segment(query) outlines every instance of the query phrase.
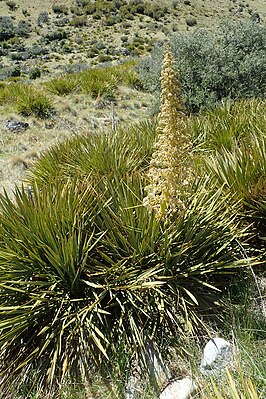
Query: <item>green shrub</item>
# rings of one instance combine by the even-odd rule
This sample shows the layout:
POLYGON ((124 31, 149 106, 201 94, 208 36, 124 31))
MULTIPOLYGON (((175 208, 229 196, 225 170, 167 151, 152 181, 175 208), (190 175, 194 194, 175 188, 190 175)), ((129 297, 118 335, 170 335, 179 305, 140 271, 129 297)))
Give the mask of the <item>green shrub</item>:
POLYGON ((7 87, 6 83, 2 83, 1 81, 0 86, 0 105, 4 105, 7 101, 8 100, 7 87))
POLYGON ((77 16, 73 18, 72 19, 70 22, 71 25, 77 27, 86 26, 87 22, 87 16, 85 15, 81 15, 83 16, 77 16))
POLYGON ((62 30, 58 30, 47 34, 44 36, 46 43, 48 43, 55 40, 60 41, 67 38, 68 37, 68 33, 66 31, 62 30))
POLYGON ((144 14, 158 21, 162 18, 163 18, 166 12, 167 12, 167 8, 162 8, 158 5, 150 4, 152 3, 148 3, 145 5, 144 14))
POLYGON ((34 80, 41 77, 41 71, 39 67, 35 67, 31 69, 29 73, 29 78, 33 80, 34 80))
POLYGON ((21 76, 21 70, 19 66, 17 66, 13 68, 10 72, 10 76, 13 77, 17 77, 21 76))
POLYGON ((84 93, 88 94, 94 99, 102 97, 113 98, 115 94, 117 88, 118 82, 118 77, 113 73, 112 73, 111 69, 105 68, 98 68, 94 69, 87 70, 80 74, 80 81, 81 87, 84 93))
POLYGON ((69 24, 70 20, 68 17, 64 17, 62 18, 58 18, 54 21, 54 25, 59 27, 63 27, 69 24))
POLYGON ((113 26, 118 23, 120 23, 122 19, 121 18, 121 17, 117 15, 113 16, 112 15, 108 17, 106 17, 105 24, 107 26, 113 26))
POLYGON ((76 6, 74 8, 73 6, 71 7, 70 8, 71 13, 75 15, 76 16, 80 16, 84 15, 84 9, 76 6))
POLYGON ((187 17, 186 19, 186 23, 189 27, 193 27, 193 26, 197 25, 197 19, 194 17, 187 17))
POLYGON ((90 0, 76 0, 77 5, 83 7, 87 6, 90 2, 90 0))
POLYGON ((145 4, 143 0, 131 0, 130 3, 131 4, 135 6, 134 9, 135 7, 135 12, 139 14, 144 14, 145 12, 145 4))
POLYGON ((16 32, 16 30, 15 28, 12 20, 11 17, 5 17, 1 16, 0 19, 0 42, 2 42, 11 38, 15 36, 16 32))
POLYGON ((96 8, 96 3, 92 3, 88 5, 87 5, 84 10, 86 14, 91 15, 92 15, 96 12, 97 6, 96 8))
POLYGON ((31 24, 25 21, 22 20, 18 22, 18 27, 17 25, 16 32, 17 36, 24 37, 29 37, 29 36, 32 31, 32 29, 31 24))
POLYGON ((6 1, 6 3, 7 5, 11 11, 15 11, 17 7, 18 7, 16 2, 12 0, 10 0, 6 1))
POLYGON ((53 12, 57 14, 67 14, 68 12, 68 8, 64 5, 58 4, 54 4, 52 7, 53 12))
POLYGON ((173 8, 177 8, 179 6, 180 2, 180 0, 173 0, 172 3, 173 8))
POLYGON ((107 62, 112 61, 113 57, 110 55, 104 54, 100 54, 97 59, 99 63, 103 63, 107 62))
POLYGON ((47 11, 43 11, 39 13, 37 21, 37 24, 40 25, 44 23, 47 23, 49 20, 48 12, 47 11))
MULTIPOLYGON (((212 107, 219 101, 226 98, 233 98, 264 97, 266 89, 266 67, 265 56, 266 26, 247 22, 233 22, 225 24, 215 32, 199 29, 192 32, 180 33, 172 37, 171 44, 186 100, 187 108, 191 111, 197 111, 202 107, 212 107)), ((145 87, 152 92, 159 91, 160 87, 159 80, 162 56, 162 49, 157 46, 150 57, 141 63, 141 72, 145 87)))
POLYGON ((74 92, 78 90, 79 86, 79 82, 78 77, 74 74, 66 74, 68 75, 63 75, 52 79, 47 82, 46 86, 49 91, 54 94, 56 94, 62 96, 67 95, 74 92))
POLYGON ((93 14, 93 19, 98 20, 100 20, 101 19, 103 15, 102 16, 102 12, 98 11, 95 11, 93 14))

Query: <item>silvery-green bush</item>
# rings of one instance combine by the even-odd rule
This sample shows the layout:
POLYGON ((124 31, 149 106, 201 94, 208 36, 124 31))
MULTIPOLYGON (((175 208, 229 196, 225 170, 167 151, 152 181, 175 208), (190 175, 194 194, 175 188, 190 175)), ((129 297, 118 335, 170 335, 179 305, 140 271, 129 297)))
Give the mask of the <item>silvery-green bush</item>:
MULTIPOLYGON (((266 26, 251 22, 224 22, 215 32, 207 29, 200 29, 176 34, 170 38, 170 42, 186 100, 188 110, 194 112, 202 108, 209 108, 222 99, 229 98, 233 99, 255 97, 265 97, 266 89, 266 26)), ((153 50, 151 56, 142 61, 139 68, 145 87, 148 91, 155 92, 160 90, 160 83, 159 79, 162 59, 162 45, 158 44, 153 50)))

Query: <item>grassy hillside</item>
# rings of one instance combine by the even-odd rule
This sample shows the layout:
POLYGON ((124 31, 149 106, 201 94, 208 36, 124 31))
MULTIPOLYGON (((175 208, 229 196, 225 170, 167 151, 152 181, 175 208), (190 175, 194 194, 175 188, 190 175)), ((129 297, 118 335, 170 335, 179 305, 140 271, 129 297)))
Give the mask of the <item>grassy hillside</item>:
POLYGON ((44 1, 0 1, 0 16, 11 17, 13 26, 2 30, 2 38, 0 29, 0 41, 2 45, 2 70, 0 76, 6 73, 5 69, 15 64, 20 66, 24 73, 30 74, 32 67, 40 66, 43 75, 51 75, 63 69, 78 68, 85 64, 93 64, 101 62, 114 61, 130 57, 135 57, 148 52, 155 41, 165 39, 169 34, 181 30, 189 30, 205 26, 212 28, 216 27, 224 17, 235 20, 250 19, 256 20, 265 18, 265 6, 263 0, 236 1, 226 0, 215 2, 211 0, 164 1, 155 6, 153 2, 143 1, 109 1, 105 0, 89 1, 68 0, 64 2, 44 1))
MULTIPOLYGON (((77 75, 69 75, 49 80, 45 83, 40 79, 30 86, 26 83, 15 83, 0 87, 0 93, 6 92, 6 96, 11 98, 2 99, 0 122, 1 142, 0 167, 1 191, 5 188, 9 192, 23 177, 32 164, 40 155, 44 151, 53 144, 78 134, 90 134, 100 129, 111 128, 112 124, 121 125, 146 118, 150 111, 148 110, 152 101, 152 95, 142 91, 138 88, 139 81, 133 67, 130 63, 123 67, 124 82, 118 77, 122 74, 118 66, 113 69, 96 70, 92 95, 90 91, 90 77, 82 74, 77 75), (39 97, 44 100, 48 99, 51 108, 46 118, 40 118, 37 112, 31 109, 39 97), (22 131, 8 130, 6 126, 9 120, 20 121, 28 124, 28 128, 22 131), (69 82, 72 76, 74 80, 80 78, 83 82, 84 88, 72 86, 71 92, 69 82), (27 102, 26 88, 31 88, 32 98, 27 102), (117 76, 113 80, 113 84, 109 83, 110 76, 117 71, 117 76), (102 91, 104 83, 106 92, 102 91), (21 115, 20 106, 24 109, 21 115), (70 94, 66 94, 66 90, 70 90, 70 94), (127 75, 129 81, 124 81, 127 75), (96 78, 99 73, 99 82, 96 78), (16 92, 17 87, 22 88, 16 92)), ((42 101, 37 109, 41 111, 42 101)))

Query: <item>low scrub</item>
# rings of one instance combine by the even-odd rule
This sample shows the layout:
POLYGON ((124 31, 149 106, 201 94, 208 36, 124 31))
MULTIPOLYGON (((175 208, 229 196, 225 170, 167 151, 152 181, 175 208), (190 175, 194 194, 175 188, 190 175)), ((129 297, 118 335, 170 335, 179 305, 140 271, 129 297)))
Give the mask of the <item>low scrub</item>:
POLYGON ((58 77, 52 79, 47 82, 46 87, 48 91, 52 93, 60 96, 64 96, 74 92, 78 91, 79 87, 79 82, 78 78, 76 74, 69 74, 65 75, 62 75, 58 77))
POLYGON ((0 93, 0 101, 2 104, 7 103, 15 104, 18 112, 25 116, 35 116, 41 118, 48 118, 54 112, 54 108, 52 100, 43 92, 32 86, 17 82, 19 83, 4 84, 1 86, 0 93))
MULTIPOLYGON (((171 39, 171 44, 186 100, 186 104, 189 111, 196 112, 201 108, 210 108, 223 99, 229 98, 234 99, 254 97, 264 98, 266 89, 265 84, 266 80, 265 53, 266 27, 252 22, 230 22, 223 24, 215 33, 205 29, 199 29, 174 35, 171 39)), ((142 76, 144 86, 151 92, 160 91, 160 83, 159 79, 162 60, 162 47, 156 46, 150 57, 140 63, 140 72, 142 76)))

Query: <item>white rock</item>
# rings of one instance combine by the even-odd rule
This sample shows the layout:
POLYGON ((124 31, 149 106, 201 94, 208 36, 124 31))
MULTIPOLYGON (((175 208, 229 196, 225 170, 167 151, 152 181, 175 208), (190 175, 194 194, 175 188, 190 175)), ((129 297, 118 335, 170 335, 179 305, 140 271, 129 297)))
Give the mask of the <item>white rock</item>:
POLYGON ((211 374, 224 369, 229 366, 229 365, 232 360, 232 351, 231 344, 227 341, 221 338, 213 338, 207 343, 204 349, 202 358, 200 366, 200 371, 204 374, 211 374))
POLYGON ((196 391, 197 387, 195 383, 191 378, 187 377, 181 380, 177 380, 167 386, 164 390, 160 395, 159 399, 189 399, 194 392, 196 391))

